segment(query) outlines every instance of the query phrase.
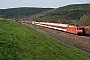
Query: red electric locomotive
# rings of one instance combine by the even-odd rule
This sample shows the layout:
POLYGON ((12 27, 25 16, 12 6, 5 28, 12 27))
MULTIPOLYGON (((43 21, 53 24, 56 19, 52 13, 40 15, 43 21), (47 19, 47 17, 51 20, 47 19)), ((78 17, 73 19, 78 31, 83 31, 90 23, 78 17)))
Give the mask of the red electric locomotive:
POLYGON ((67 28, 67 32, 74 33, 78 35, 82 35, 83 33, 83 27, 81 26, 75 26, 69 25, 67 28))

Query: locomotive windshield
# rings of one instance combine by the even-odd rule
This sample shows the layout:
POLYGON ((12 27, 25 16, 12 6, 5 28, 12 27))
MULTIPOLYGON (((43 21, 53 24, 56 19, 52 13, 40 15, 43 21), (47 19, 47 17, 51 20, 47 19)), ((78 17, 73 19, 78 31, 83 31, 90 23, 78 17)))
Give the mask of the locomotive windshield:
POLYGON ((77 28, 77 30, 82 30, 82 28, 77 28))

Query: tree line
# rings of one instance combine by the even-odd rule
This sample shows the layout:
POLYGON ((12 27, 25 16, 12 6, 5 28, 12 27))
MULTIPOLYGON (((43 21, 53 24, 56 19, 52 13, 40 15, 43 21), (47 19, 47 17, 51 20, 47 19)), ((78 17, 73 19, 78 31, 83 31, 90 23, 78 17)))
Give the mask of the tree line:
POLYGON ((52 8, 42 8, 28 7, 15 8, 5 9, 0 9, 0 17, 12 19, 19 20, 28 20, 43 21, 52 22, 65 23, 79 25, 90 25, 90 4, 71 4, 73 5, 69 5, 57 8, 56 9, 52 8), (41 13, 44 12, 43 14, 39 15, 38 14, 38 18, 37 16, 36 18, 37 14, 41 13), (47 10, 54 10, 51 12, 47 12, 47 10), (33 14, 35 17, 34 17, 32 18, 34 19, 30 18, 33 14))
POLYGON ((58 8, 52 12, 45 15, 38 17, 40 18, 44 20, 44 21, 57 22, 64 23, 73 24, 78 25, 76 24, 81 25, 90 25, 90 4, 72 4, 74 5, 69 5, 62 7, 58 8))
POLYGON ((0 9, 0 17, 9 18, 13 19, 12 18, 16 19, 20 19, 28 16, 30 17, 32 15, 40 13, 44 11, 46 11, 54 8, 43 8, 31 7, 19 7, 21 8, 16 8, 4 9, 0 9))

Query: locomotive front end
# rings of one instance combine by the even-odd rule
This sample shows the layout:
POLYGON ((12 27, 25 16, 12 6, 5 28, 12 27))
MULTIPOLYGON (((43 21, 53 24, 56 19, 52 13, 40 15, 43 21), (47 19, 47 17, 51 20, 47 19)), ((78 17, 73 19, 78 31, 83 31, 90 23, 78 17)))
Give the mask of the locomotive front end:
POLYGON ((83 27, 77 27, 77 33, 78 35, 82 35, 83 33, 83 27))

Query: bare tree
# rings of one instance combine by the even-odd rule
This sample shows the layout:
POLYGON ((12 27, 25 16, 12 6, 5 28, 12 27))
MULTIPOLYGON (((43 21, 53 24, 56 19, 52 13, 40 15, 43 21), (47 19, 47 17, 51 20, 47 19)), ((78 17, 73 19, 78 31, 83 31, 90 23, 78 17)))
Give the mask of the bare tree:
POLYGON ((90 25, 90 4, 87 8, 87 14, 84 14, 80 19, 79 24, 82 25, 90 25))

